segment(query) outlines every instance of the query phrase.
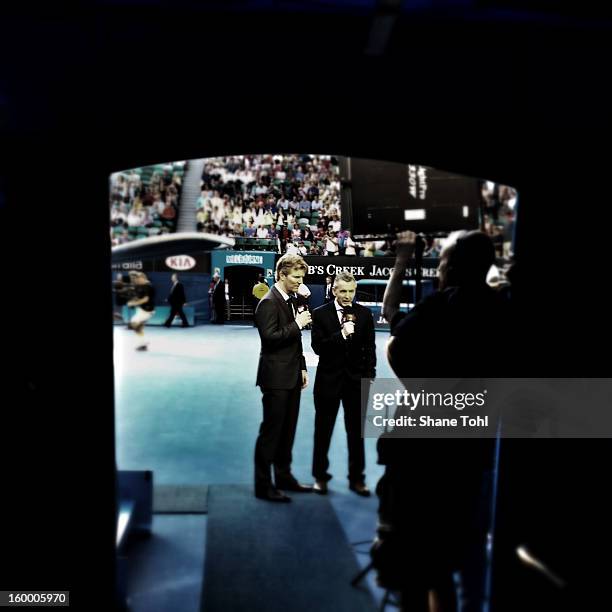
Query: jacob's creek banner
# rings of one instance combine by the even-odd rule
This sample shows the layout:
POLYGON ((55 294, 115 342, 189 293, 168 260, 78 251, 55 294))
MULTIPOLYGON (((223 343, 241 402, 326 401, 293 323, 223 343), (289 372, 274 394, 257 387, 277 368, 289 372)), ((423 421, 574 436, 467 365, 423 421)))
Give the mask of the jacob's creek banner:
MULTIPOLYGON (((327 276, 334 276, 342 272, 347 272, 351 274, 358 280, 388 280, 394 267, 395 261, 394 257, 347 257, 305 256, 305 260, 308 265, 308 270, 305 280, 305 284, 324 284, 327 276)), ((424 258, 422 268, 422 279, 433 279, 437 277, 437 270, 439 263, 439 258, 424 258)), ((406 279, 413 279, 416 275, 414 264, 406 270, 406 279)))
MULTIPOLYGON (((220 249, 209 253, 187 254, 179 254, 151 259, 145 258, 112 263, 111 269, 116 272, 128 272, 132 270, 147 272, 186 272, 211 273, 218 272, 224 279, 224 268, 231 266, 248 266, 262 268, 266 277, 273 278, 275 265, 279 255, 273 252, 255 251, 235 251, 220 249)), ((343 272, 348 272, 354 275, 357 280, 389 280, 395 261, 394 257, 348 257, 304 256, 308 269, 305 284, 325 284, 325 278, 343 272)), ((424 258, 422 268, 422 279, 436 279, 439 258, 424 258)), ((406 279, 414 279, 417 271, 413 265, 407 268, 406 279)))

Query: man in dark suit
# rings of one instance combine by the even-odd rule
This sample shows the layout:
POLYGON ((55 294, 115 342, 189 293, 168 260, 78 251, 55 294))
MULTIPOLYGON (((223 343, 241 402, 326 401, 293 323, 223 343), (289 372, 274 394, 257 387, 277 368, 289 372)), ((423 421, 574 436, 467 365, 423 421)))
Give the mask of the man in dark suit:
POLYGON ((333 287, 332 282, 332 277, 327 275, 326 279, 326 283, 324 287, 324 300, 326 304, 334 300, 334 296, 332 291, 333 287))
POLYGON ((225 316, 226 304, 225 283, 220 278, 219 274, 215 273, 213 277, 215 283, 212 292, 212 301, 214 312, 213 322, 217 324, 224 324, 225 316))
POLYGON ((256 383, 262 390, 263 416, 255 449, 255 495, 259 498, 276 502, 287 502, 291 499, 280 491, 311 492, 313 487, 300 484, 291 473, 292 449, 298 417, 301 391, 309 384, 301 340, 301 330, 312 321, 309 310, 298 311, 296 294, 308 267, 300 256, 287 254, 278 260, 276 268, 276 283, 258 304, 255 314, 255 321, 261 340, 261 349, 256 383), (272 465, 274 469, 274 485, 271 476, 272 465))
POLYGON ((349 468, 348 472, 349 488, 360 496, 369 496, 370 492, 365 483, 365 461, 364 442, 361 436, 361 378, 373 379, 375 375, 376 358, 374 325, 371 310, 353 302, 356 292, 356 280, 351 274, 342 273, 336 276, 332 289, 335 300, 314 310, 312 330, 312 348, 320 357, 314 386, 315 424, 313 463, 314 491, 320 494, 327 494, 327 483, 332 477, 327 471, 329 466, 328 451, 340 403, 342 401, 348 445, 349 468))
POLYGON ((186 298, 183 284, 178 280, 178 276, 175 272, 171 277, 173 284, 167 301, 170 305, 171 309, 170 314, 164 325, 169 328, 171 326, 174 319, 177 314, 180 316, 182 323, 182 327, 189 327, 189 323, 183 310, 183 306, 186 302, 186 298))

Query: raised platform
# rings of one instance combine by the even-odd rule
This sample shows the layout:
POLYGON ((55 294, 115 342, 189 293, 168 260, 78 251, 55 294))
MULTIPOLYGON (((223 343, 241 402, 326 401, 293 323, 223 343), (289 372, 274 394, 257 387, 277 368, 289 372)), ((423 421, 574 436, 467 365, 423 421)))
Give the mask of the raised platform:
POLYGON ((350 581, 361 571, 351 547, 328 499, 314 494, 293 494, 291 504, 277 504, 255 499, 252 485, 211 485, 209 491, 209 515, 207 527, 205 572, 203 590, 202 612, 374 612, 376 608, 370 593, 365 586, 353 587, 350 581))

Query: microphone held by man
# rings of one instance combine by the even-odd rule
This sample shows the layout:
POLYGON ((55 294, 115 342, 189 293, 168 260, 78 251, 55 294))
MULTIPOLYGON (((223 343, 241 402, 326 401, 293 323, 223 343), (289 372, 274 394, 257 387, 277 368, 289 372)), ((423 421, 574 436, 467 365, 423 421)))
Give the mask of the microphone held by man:
POLYGON ((347 306, 343 308, 342 323, 342 334, 346 340, 351 340, 355 332, 355 324, 357 316, 354 310, 351 306, 347 306))
POLYGON ((308 328, 312 321, 311 313, 307 305, 302 304, 297 307, 297 313, 295 319, 301 329, 308 328))

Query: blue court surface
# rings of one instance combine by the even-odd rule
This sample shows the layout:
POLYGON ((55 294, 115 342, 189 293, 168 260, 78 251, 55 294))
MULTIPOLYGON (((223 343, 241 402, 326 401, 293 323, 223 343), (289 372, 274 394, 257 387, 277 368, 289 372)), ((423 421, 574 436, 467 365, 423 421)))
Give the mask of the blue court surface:
MULTIPOLYGON (((255 382, 260 344, 258 333, 252 326, 227 324, 223 326, 207 325, 190 328, 147 327, 144 333, 150 349, 145 352, 136 351, 136 335, 122 326, 114 327, 117 465, 119 470, 152 470, 155 485, 252 485, 254 446, 262 416, 261 395, 255 382)), ((368 545, 358 543, 370 541, 375 534, 377 503, 374 488, 383 470, 376 462, 376 439, 366 439, 366 480, 373 493, 371 498, 361 498, 348 490, 347 471, 347 447, 342 413, 340 409, 330 449, 330 472, 334 474, 328 499, 349 543, 354 544, 355 557, 361 567, 369 562, 368 545)), ((310 347, 310 332, 303 331, 303 343, 310 379, 309 387, 302 393, 299 419, 293 453, 293 472, 300 481, 312 483, 311 469, 314 425, 314 404, 312 392, 318 359, 310 347)), ((158 590, 148 598, 148 581, 155 580, 156 563, 140 551, 136 555, 147 572, 130 572, 133 610, 148 609, 152 612, 160 608, 155 601, 170 605, 171 587, 162 599, 158 590)), ((377 377, 393 377, 384 353, 388 332, 377 332, 377 377)), ((201 577, 205 536, 203 530, 200 538, 190 538, 194 560, 193 575, 201 577)), ((156 524, 165 529, 165 538, 173 537, 167 525, 171 517, 154 516, 154 542, 148 546, 155 551, 156 524)), ((377 600, 380 596, 371 572, 366 580, 377 600)), ((177 517, 175 537, 180 538, 181 522, 177 517)), ((201 584, 194 580, 191 588, 199 591, 201 584)), ((163 569, 165 578, 169 570, 167 558, 163 569)))

